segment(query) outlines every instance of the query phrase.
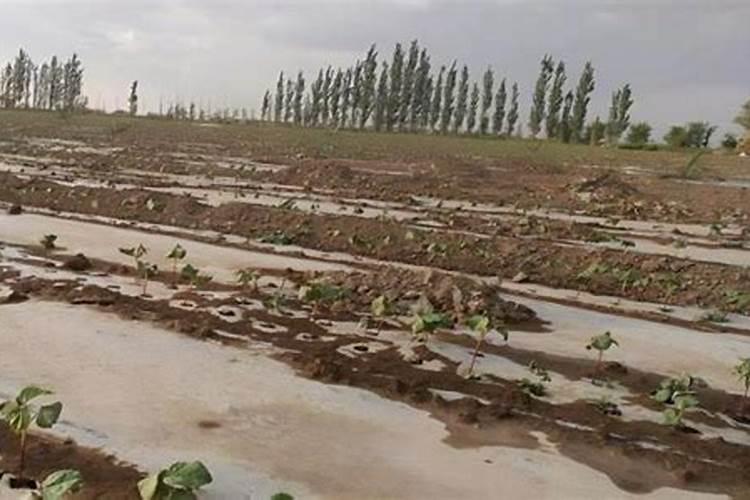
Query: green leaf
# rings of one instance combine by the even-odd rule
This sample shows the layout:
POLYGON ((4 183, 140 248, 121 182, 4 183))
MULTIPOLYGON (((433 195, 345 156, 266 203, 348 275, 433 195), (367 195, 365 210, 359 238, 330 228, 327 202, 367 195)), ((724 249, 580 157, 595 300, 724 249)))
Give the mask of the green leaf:
POLYGON ((699 402, 692 392, 688 392, 686 393, 677 393, 673 398, 674 403, 675 407, 680 410, 684 410, 698 406, 699 402))
POLYGON ((39 387, 37 386, 31 385, 22 389, 16 399, 19 405, 23 405, 36 398, 43 395, 48 395, 53 394, 53 392, 39 387))
POLYGON ((422 318, 422 317, 418 315, 414 317, 411 325, 411 329, 413 334, 417 334, 425 330, 425 324, 422 318))
POLYGON ((446 314, 433 312, 422 315, 422 320, 424 324, 424 329, 431 332, 439 328, 448 328, 452 326, 452 323, 450 319, 446 314))
POLYGON ((160 482, 160 478, 163 473, 163 470, 158 473, 150 475, 138 482, 138 489, 142 500, 155 500, 157 492, 160 482))
POLYGON ((63 406, 61 402, 55 402, 41 407, 36 417, 36 423, 41 428, 51 428, 58 420, 63 406))
POLYGON ((270 500, 294 500, 293 496, 287 493, 283 492, 280 492, 273 495, 270 500))
POLYGON ((483 315, 476 315, 469 317, 466 321, 466 325, 472 330, 478 332, 482 334, 486 334, 489 329, 490 322, 488 317, 483 315))
POLYGON ((171 250, 167 256, 168 259, 175 260, 181 260, 185 258, 187 254, 186 250, 179 244, 176 244, 174 248, 171 250))
POLYGON ((7 413, 6 420, 10 428, 17 434, 21 434, 29 428, 32 419, 31 414, 27 406, 17 406, 7 413))
POLYGON ((658 402, 663 403, 667 403, 671 400, 672 394, 672 390, 669 388, 661 388, 652 395, 652 399, 658 402))
POLYGON ((671 408, 667 408, 663 413, 665 425, 676 426, 680 426, 682 421, 681 414, 677 410, 671 408))
POLYGON ((619 346, 619 343, 611 337, 611 332, 605 332, 604 334, 597 336, 591 338, 590 342, 587 347, 587 349, 595 349, 599 351, 605 351, 609 349, 614 346, 619 346))
POLYGON ((380 295, 380 296, 374 299, 371 304, 371 311, 374 317, 382 317, 386 315, 388 311, 388 303, 386 298, 384 295, 380 295))
POLYGON ((67 469, 54 472, 47 476, 42 483, 41 488, 43 500, 57 500, 61 499, 68 493, 73 493, 82 487, 83 481, 81 474, 77 470, 67 469))
POLYGON ((163 478, 164 484, 179 489, 194 490, 212 482, 213 478, 207 468, 198 460, 193 462, 177 462, 171 465, 165 472, 163 478))

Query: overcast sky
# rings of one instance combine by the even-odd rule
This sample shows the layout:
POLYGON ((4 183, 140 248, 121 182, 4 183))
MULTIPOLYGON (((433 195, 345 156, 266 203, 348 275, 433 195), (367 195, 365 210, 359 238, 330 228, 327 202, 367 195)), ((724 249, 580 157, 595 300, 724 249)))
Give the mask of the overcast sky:
POLYGON ((93 106, 125 107, 130 80, 139 79, 142 110, 156 110, 161 97, 166 101, 177 98, 221 106, 257 108, 265 88, 273 87, 279 70, 315 72, 321 65, 349 65, 375 41, 381 53, 390 57, 395 42, 416 38, 431 51, 433 65, 452 61, 467 62, 475 78, 487 65, 521 85, 523 122, 527 122, 530 93, 541 56, 546 52, 565 61, 575 81, 584 62, 591 58, 598 73, 593 112, 604 116, 612 88, 628 81, 634 89, 633 120, 647 120, 662 130, 671 123, 705 119, 721 126, 723 132, 737 129, 730 122, 743 102, 750 97, 750 0, 209 0, 0 0, 0 60, 7 61, 23 45, 35 60, 78 52, 85 64, 85 91, 93 106))

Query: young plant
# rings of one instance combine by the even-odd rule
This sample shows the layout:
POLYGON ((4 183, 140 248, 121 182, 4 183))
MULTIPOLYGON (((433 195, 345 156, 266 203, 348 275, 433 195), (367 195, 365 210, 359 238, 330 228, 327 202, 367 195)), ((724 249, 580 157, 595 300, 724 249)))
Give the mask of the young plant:
POLYGON ((198 268, 196 268, 190 264, 186 264, 181 271, 181 277, 189 282, 192 288, 195 289, 208 283, 213 279, 211 275, 202 274, 198 268))
POLYGON ((294 241, 294 237, 289 235, 283 231, 275 231, 275 232, 267 234, 259 238, 258 242, 265 243, 275 245, 291 245, 294 241))
POLYGON ((187 252, 180 244, 176 244, 172 249, 167 255, 166 258, 172 261, 172 270, 174 282, 175 287, 177 284, 178 276, 177 271, 178 267, 178 263, 186 257, 187 252))
POLYGON ((718 310, 713 311, 709 311, 703 314, 700 318, 703 322, 704 321, 715 323, 728 323, 729 321, 728 315, 726 312, 718 310))
POLYGON ((51 403, 37 408, 32 407, 30 402, 38 397, 52 395, 51 391, 32 385, 22 389, 16 398, 5 402, 0 405, 0 418, 7 424, 11 431, 20 437, 20 456, 18 474, 19 478, 23 477, 25 462, 26 442, 28 430, 32 423, 36 423, 38 427, 46 429, 50 428, 58 421, 62 408, 62 403, 58 402, 51 403))
POLYGON ((34 493, 34 498, 40 500, 61 500, 69 494, 77 492, 83 485, 83 480, 81 474, 77 470, 67 469, 53 472, 46 477, 39 486, 39 493, 34 493))
POLYGON ((48 234, 41 237, 40 243, 45 252, 45 254, 55 249, 56 247, 56 243, 58 236, 54 234, 48 234))
POLYGON ((416 313, 412 321, 411 328, 413 337, 418 341, 426 344, 430 336, 436 331, 441 328, 452 328, 453 322, 447 314, 431 311, 428 312, 416 313))
POLYGON ((373 317, 378 319, 377 330, 376 335, 379 335, 385 320, 388 316, 392 314, 392 305, 385 295, 380 295, 371 302, 371 312, 373 317))
POLYGON ((734 367, 734 372, 744 387, 743 402, 743 410, 747 407, 748 399, 748 394, 750 390, 750 358, 742 358, 739 363, 739 364, 734 367))
POLYGON ((599 372, 602 366, 603 356, 604 352, 615 346, 619 346, 619 343, 612 337, 610 332, 605 332, 604 334, 592 337, 589 343, 586 347, 587 350, 595 349, 598 353, 597 361, 595 371, 599 372))
POLYGON ((676 395, 692 392, 695 382, 695 378, 687 374, 685 374, 678 378, 668 378, 661 381, 659 387, 651 393, 651 398, 659 403, 668 404, 674 404, 676 395))
POLYGON ((606 396, 601 397, 593 400, 589 400, 589 404, 591 404, 598 411, 604 415, 613 416, 621 416, 622 412, 619 408, 617 404, 613 402, 606 396))
POLYGON ((665 424, 677 428, 684 428, 683 418, 686 411, 690 409, 698 406, 699 402, 693 391, 681 391, 674 394, 673 399, 672 406, 664 410, 663 415, 665 424))
POLYGON ((258 272, 251 268, 246 268, 238 271, 236 273, 238 283, 246 290, 251 283, 254 292, 258 292, 258 282, 260 275, 258 272))
MULTIPOLYGON (((141 244, 137 244, 139 245, 133 247, 127 248, 118 248, 119 252, 132 258, 134 263, 134 268, 137 270, 139 269, 139 262, 148 252, 147 248, 141 244)), ((137 281, 140 274, 141 273, 136 272, 136 280, 137 281)))
POLYGON ((536 383, 527 378, 523 378, 517 382, 522 391, 532 396, 541 397, 545 396, 547 393, 545 384, 551 381, 548 371, 544 368, 540 366, 533 360, 528 365, 529 370, 537 379, 536 383))
POLYGON ((169 467, 147 477, 138 483, 138 489, 142 500, 197 500, 196 491, 202 487, 212 482, 213 478, 204 464, 199 461, 192 462, 176 462, 169 467))
POLYGON ((499 330, 491 329, 490 320, 486 315, 477 315, 469 317, 466 321, 466 325, 477 335, 477 341, 470 363, 468 371, 468 377, 472 376, 478 355, 481 350, 482 344, 489 333, 496 330, 504 339, 507 343, 508 337, 508 331, 501 327, 499 330))
POLYGON ((158 274, 158 268, 155 264, 151 264, 141 260, 137 260, 137 275, 141 278, 142 286, 142 295, 145 296, 147 295, 147 287, 150 279, 154 277, 158 274))
POLYGON ((318 282, 314 282, 308 285, 300 287, 298 294, 298 298, 305 302, 313 303, 313 315, 317 314, 319 309, 322 304, 330 305, 346 297, 348 290, 326 283, 318 282))

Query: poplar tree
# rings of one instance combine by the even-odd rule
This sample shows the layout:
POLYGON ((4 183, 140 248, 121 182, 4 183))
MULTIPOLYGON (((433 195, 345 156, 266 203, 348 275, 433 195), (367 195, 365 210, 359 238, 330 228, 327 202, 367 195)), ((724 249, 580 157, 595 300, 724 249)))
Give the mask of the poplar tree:
POLYGON ((347 123, 347 118, 350 102, 351 90, 353 75, 352 69, 348 68, 343 78, 342 85, 340 113, 341 113, 339 127, 345 128, 347 123))
POLYGON ((58 60, 57 56, 53 56, 50 63, 50 70, 49 91, 48 96, 49 98, 48 109, 52 110, 59 107, 62 94, 63 74, 63 70, 58 60))
POLYGON ((359 106, 360 110, 359 117, 359 128, 363 129, 368 121, 375 104, 375 97, 377 77, 377 53, 375 49, 375 45, 372 45, 368 52, 362 67, 362 71, 359 96, 359 106))
POLYGON ((430 81, 430 59, 425 49, 422 49, 420 55, 415 77, 414 88, 411 99, 409 127, 412 132, 417 128, 417 125, 424 126, 422 123, 422 117, 425 113, 425 107, 429 113, 430 99, 431 86, 430 81))
POLYGON ((330 113, 330 103, 332 95, 332 86, 334 73, 332 67, 329 65, 326 70, 322 89, 321 116, 321 124, 325 126, 329 123, 330 113))
POLYGON ((546 55, 542 58, 540 73, 536 82, 530 112, 528 126, 532 138, 535 138, 541 130, 541 124, 545 117, 545 109, 546 97, 553 70, 553 63, 550 55, 546 55))
POLYGON ((343 73, 340 68, 336 71, 331 90, 330 101, 330 121, 333 126, 338 126, 339 122, 340 100, 342 92, 343 78, 343 73))
POLYGON ((386 115, 386 127, 388 131, 392 131, 394 126, 398 122, 401 103, 401 94, 403 83, 402 79, 403 71, 404 56, 401 44, 397 42, 393 55, 392 62, 390 68, 390 85, 388 103, 386 115))
POLYGON ((632 92, 629 84, 625 84, 622 88, 617 90, 613 93, 609 113, 609 119, 606 128, 607 140, 609 144, 616 144, 630 124, 630 119, 629 110, 633 103, 632 92))
POLYGON ((410 114, 415 85, 416 75, 419 59, 419 49, 418 42, 416 39, 411 42, 409 52, 408 58, 404 67, 400 97, 398 117, 399 130, 404 130, 410 114))
POLYGON ((480 91, 477 82, 474 82, 472 88, 471 94, 468 114, 467 119, 467 132, 472 135, 475 131, 476 120, 478 111, 480 96, 480 91))
POLYGON ((440 122, 440 130, 443 134, 447 133, 455 110, 454 101, 455 103, 455 92, 457 72, 455 60, 448 71, 445 81, 443 93, 443 101, 440 122))
POLYGON ((276 85, 276 89, 274 107, 274 121, 279 122, 282 118, 284 99, 284 75, 283 71, 281 71, 276 85))
POLYGON ((422 130, 427 129, 430 125, 430 118, 432 111, 433 82, 433 75, 428 74, 426 80, 423 95, 423 101, 420 114, 419 125, 422 130))
POLYGON ((294 90, 294 102, 293 106, 294 112, 294 123, 297 125, 301 125, 303 120, 303 115, 302 113, 303 109, 302 105, 303 101, 305 85, 305 81, 302 70, 298 72, 296 83, 294 90))
POLYGON ((565 65, 563 61, 559 61, 557 65, 554 76, 549 98, 548 109, 545 127, 547 138, 554 138, 558 137, 558 132, 560 121, 560 115, 562 108, 564 98, 563 93, 563 88, 567 78, 565 72, 565 65))
POLYGON ((45 62, 41 66, 39 71, 38 84, 34 105, 35 108, 45 108, 48 101, 49 75, 49 64, 45 62))
POLYGON ((310 94, 308 97, 305 108, 307 112, 304 122, 309 125, 314 126, 318 124, 320 118, 322 106, 322 92, 324 81, 323 69, 320 69, 317 77, 310 86, 310 94))
POLYGON ((600 142, 603 138, 606 132, 606 125, 602 123, 599 116, 596 116, 594 122, 587 127, 587 137, 584 137, 591 146, 598 146, 600 142))
POLYGON ((565 95, 559 130, 559 137, 562 142, 569 143, 571 140, 573 132, 573 127, 571 113, 571 109, 574 104, 574 96, 571 90, 565 95))
POLYGON ((507 136, 511 137, 514 133, 519 116, 519 102, 518 104, 519 93, 518 84, 514 83, 511 90, 511 96, 510 107, 508 112, 507 121, 507 136))
MULTIPOLYGON (((73 54, 71 58, 67 60, 62 69, 62 74, 63 82, 61 96, 63 108, 68 111, 79 108, 85 107, 85 100, 82 96, 83 68, 80 60, 76 54, 73 54)), ((27 58, 27 65, 30 61, 27 58)))
POLYGON ((445 66, 441 66, 434 88, 433 97, 431 104, 430 117, 430 128, 434 131, 436 128, 441 116, 442 110, 443 83, 444 75, 446 70, 445 66))
MULTIPOLYGON (((492 130, 494 134, 499 136, 503 134, 503 126, 506 112, 505 110, 507 98, 506 81, 504 78, 499 85, 495 99, 495 105, 492 123, 492 130)), ((510 121, 510 114, 509 119, 510 121)))
POLYGON ((464 65, 461 72, 461 76, 459 80, 453 126, 453 132, 457 133, 463 128, 467 112, 467 104, 469 89, 469 72, 467 66, 464 65))
POLYGON ((132 116, 136 116, 138 109, 138 97, 137 93, 138 81, 136 80, 131 83, 130 92, 128 100, 129 106, 129 114, 132 116))
POLYGON ((587 62, 582 73, 577 86, 572 107, 572 114, 570 120, 570 139, 575 142, 580 142, 582 137, 588 106, 590 102, 590 96, 595 88, 594 69, 591 62, 587 62))
POLYGON ((362 75, 363 65, 361 61, 357 60, 354 68, 350 96, 350 104, 351 116, 349 120, 350 127, 355 127, 356 125, 359 114, 361 102, 362 88, 362 75))
POLYGON ((376 131, 382 130, 385 118, 388 102, 388 73, 389 67, 387 62, 383 62, 377 89, 377 93, 375 101, 373 124, 376 131))
MULTIPOLYGON (((291 79, 287 79, 286 88, 285 101, 284 118, 284 122, 288 123, 291 119, 293 114, 294 88, 294 85, 291 79)), ((209 104, 209 109, 210 107, 210 102, 209 104)), ((210 113, 210 108, 209 110, 209 115, 210 113)))
MULTIPOLYGON (((494 74, 491 68, 488 68, 483 75, 483 89, 481 106, 480 127, 480 133, 484 136, 488 131, 490 122, 489 111, 492 105, 494 86, 494 74)), ((499 127, 495 127, 496 132, 502 128, 502 122, 499 127)))

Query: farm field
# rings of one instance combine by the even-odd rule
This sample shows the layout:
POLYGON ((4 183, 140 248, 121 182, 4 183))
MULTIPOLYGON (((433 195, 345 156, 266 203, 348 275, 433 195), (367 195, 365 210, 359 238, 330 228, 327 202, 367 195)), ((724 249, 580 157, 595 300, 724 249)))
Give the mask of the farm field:
MULTIPOLYGON (((138 499, 137 480, 169 462, 201 459, 214 476, 200 498, 269 498, 281 490, 299 498, 675 498, 750 498, 750 401, 735 367, 750 354, 750 159, 710 152, 691 164, 693 153, 682 151, 636 151, 543 142, 305 129, 262 123, 219 125, 112 116, 0 111, 0 397, 9 399, 30 382, 53 390, 65 409, 53 430, 31 434, 26 457, 28 476, 39 479, 55 469, 75 468, 87 479, 77 498, 138 499)), ((18 440, 4 427, 0 431, 0 469, 16 467, 18 440)))

